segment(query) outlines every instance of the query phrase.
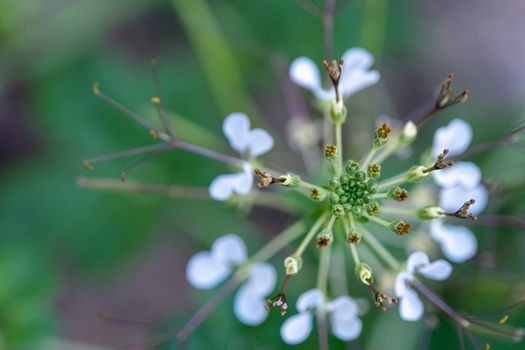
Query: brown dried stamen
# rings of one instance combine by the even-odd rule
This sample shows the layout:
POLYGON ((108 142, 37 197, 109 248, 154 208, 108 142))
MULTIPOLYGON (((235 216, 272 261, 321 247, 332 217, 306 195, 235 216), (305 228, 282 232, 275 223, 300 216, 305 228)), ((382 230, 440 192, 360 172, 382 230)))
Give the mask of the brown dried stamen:
POLYGON ((336 101, 340 100, 339 90, 338 88, 344 62, 344 61, 345 60, 341 59, 337 62, 336 60, 332 60, 332 64, 330 66, 329 63, 325 60, 323 61, 323 65, 327 72, 334 87, 336 94, 336 101))
POLYGON ((448 155, 449 151, 448 149, 444 149, 442 153, 437 156, 437 160, 433 166, 426 169, 422 170, 423 173, 428 173, 435 170, 443 169, 448 168, 454 165, 454 161, 445 161, 445 159, 444 158, 448 155))
POLYGON ((388 310, 387 306, 385 304, 393 305, 398 303, 398 299, 390 296, 384 292, 378 289, 373 282, 369 282, 369 286, 374 296, 374 302, 375 306, 380 308, 384 312, 388 310))
POLYGON ((283 182, 283 180, 274 177, 268 172, 264 170, 259 168, 255 168, 254 172, 261 177, 257 185, 258 185, 259 188, 264 188, 268 187, 273 184, 283 182))
POLYGON ((470 213, 468 213, 468 208, 475 203, 475 199, 470 199, 470 200, 464 203, 456 212, 452 213, 444 213, 445 215, 449 216, 458 217, 456 218, 466 219, 477 220, 478 216, 474 214, 470 213))

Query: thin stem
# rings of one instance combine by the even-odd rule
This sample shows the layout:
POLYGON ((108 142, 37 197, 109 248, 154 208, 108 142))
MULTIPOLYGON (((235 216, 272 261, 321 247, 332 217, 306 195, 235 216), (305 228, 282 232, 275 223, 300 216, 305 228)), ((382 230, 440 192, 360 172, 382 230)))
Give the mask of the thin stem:
POLYGON ((170 143, 162 143, 134 148, 128 150, 116 152, 104 155, 90 159, 84 161, 84 164, 88 167, 96 163, 103 161, 133 156, 142 154, 147 153, 163 151, 178 147, 170 143))
POLYGON ((388 158, 392 153, 396 151, 399 145, 399 135, 396 139, 392 140, 383 148, 381 153, 374 159, 374 162, 379 164, 388 158))
MULTIPOLYGON (((317 287, 322 293, 325 297, 327 294, 327 286, 328 274, 330 265, 331 249, 331 244, 328 247, 321 249, 320 256, 320 263, 318 272, 317 283, 317 287)), ((320 349, 328 349, 328 341, 326 321, 326 312, 323 306, 317 309, 317 319, 320 349)))
POLYGON ((375 216, 366 215, 366 214, 364 215, 370 220, 385 227, 389 228, 390 224, 389 222, 385 220, 375 216))
POLYGON ((375 199, 386 198, 388 197, 388 193, 386 192, 382 193, 377 193, 372 196, 375 199))
POLYGON ((294 254, 294 255, 301 256, 304 251, 306 247, 313 238, 325 220, 327 215, 327 213, 323 213, 316 221, 310 229, 298 248, 297 249, 294 254))
POLYGON ((404 172, 378 183, 377 190, 381 190, 401 184, 406 182, 406 172, 404 172))
POLYGON ((342 174, 343 170, 343 155, 342 134, 342 124, 340 123, 336 123, 335 125, 335 129, 336 145, 338 153, 339 153, 337 158, 338 160, 337 173, 335 173, 339 176, 342 174))
POLYGON ((365 158, 362 162, 360 168, 361 171, 365 171, 370 162, 378 150, 378 148, 374 146, 369 152, 365 158))
MULTIPOLYGON (((354 244, 349 244, 353 260, 356 266, 357 266, 361 263, 357 249, 356 245, 354 244)), ((348 221, 343 219, 343 223, 345 230, 345 231, 349 232, 350 230, 349 224, 348 221)), ((349 220, 351 220, 352 225, 353 223, 353 217, 350 213, 349 216, 349 220)), ((350 226, 354 227, 351 225, 350 225, 350 226)))
POLYGON ((189 143, 182 141, 176 141, 176 146, 187 151, 198 154, 218 161, 237 166, 241 167, 246 163, 243 160, 208 149, 189 143))
POLYGON ((325 55, 327 60, 333 58, 333 52, 332 54, 333 46, 333 24, 334 14, 336 2, 335 0, 325 0, 325 6, 323 16, 323 25, 324 45, 325 55))
POLYGON ((382 212, 385 214, 397 215, 408 216, 417 216, 416 210, 412 209, 398 207, 384 206, 386 207, 381 207, 382 212))
POLYGON ((376 239, 373 235, 362 226, 360 227, 364 241, 379 257, 393 269, 396 270, 399 268, 400 264, 396 258, 385 248, 381 242, 376 239))

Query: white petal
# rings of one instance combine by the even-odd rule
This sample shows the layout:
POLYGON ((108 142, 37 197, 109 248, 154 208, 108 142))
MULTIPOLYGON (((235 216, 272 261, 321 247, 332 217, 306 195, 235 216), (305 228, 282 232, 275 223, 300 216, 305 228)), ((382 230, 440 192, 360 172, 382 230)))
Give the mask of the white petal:
POLYGON ((399 310, 401 318, 406 321, 415 321, 420 319, 423 315, 424 311, 424 307, 416 292, 409 288, 407 288, 406 292, 400 301, 399 310))
POLYGON ((268 313, 265 309, 265 299, 253 293, 253 290, 244 285, 240 288, 235 297, 234 304, 234 312, 240 322, 247 325, 254 326, 258 325, 264 321, 267 317, 268 313))
POLYGON ((223 201, 228 199, 235 193, 241 195, 245 195, 249 193, 253 186, 253 176, 251 172, 251 165, 245 162, 243 172, 231 174, 226 174, 220 175, 213 180, 209 188, 209 193, 212 198, 216 200, 223 201))
POLYGON ((319 98, 319 92, 323 90, 322 87, 320 78, 319 69, 315 63, 310 59, 306 57, 299 57, 294 60, 291 64, 289 69, 290 79, 296 84, 311 91, 315 95, 319 98))
POLYGON ((214 260, 210 253, 206 252, 199 252, 191 257, 187 265, 186 272, 186 277, 192 286, 199 289, 209 289, 214 287, 224 280, 229 274, 231 270, 229 267, 214 260))
POLYGON ((443 188, 440 192, 440 207, 448 212, 456 212, 463 204, 463 203, 471 199, 475 199, 476 202, 469 208, 469 212, 476 214, 478 214, 482 212, 486 206, 488 201, 488 190, 482 183, 475 188, 468 190, 458 186, 449 188, 443 188))
POLYGON ((447 188, 449 187, 460 186, 466 189, 472 189, 479 185, 481 178, 481 171, 478 166, 471 162, 459 162, 448 168, 431 172, 435 181, 439 186, 447 188))
POLYGON ((473 133, 472 129, 468 123, 461 119, 454 119, 446 126, 438 128, 434 133, 433 148, 433 154, 438 155, 445 149, 449 149, 449 156, 459 155, 467 149, 471 142, 473 133))
POLYGON ((226 117, 223 123, 223 131, 225 135, 229 141, 232 148, 237 151, 241 153, 245 152, 247 149, 249 140, 250 122, 246 114, 242 113, 232 113, 226 117))
POLYGON ((238 235, 231 233, 218 238, 213 242, 211 250, 211 254, 214 260, 219 263, 228 266, 232 265, 236 266, 240 265, 247 260, 247 254, 246 247, 242 239, 238 235))
POLYGON ((248 144, 248 148, 250 156, 254 158, 259 156, 271 150, 274 144, 274 141, 272 137, 266 130, 257 128, 250 131, 249 136, 248 144))
POLYGON ((420 268, 417 272, 429 279, 438 281, 442 281, 448 278, 452 271, 452 266, 446 260, 440 259, 420 268))
POLYGON ((296 307, 299 312, 303 312, 309 309, 314 309, 318 307, 323 304, 325 299, 324 295, 321 290, 315 288, 307 291, 301 294, 298 298, 296 303, 296 307))
POLYGON ((446 225, 439 221, 433 221, 430 226, 430 231, 432 238, 433 238, 440 243, 443 253, 449 260, 459 263, 463 262, 471 258, 476 254, 477 248, 477 240, 473 233, 467 228, 463 226, 453 225, 446 225))
POLYGON ((257 295, 263 298, 267 296, 274 288, 276 284, 277 275, 275 270, 273 266, 267 263, 256 263, 251 266, 249 272, 249 278, 245 285, 245 286, 251 290, 253 294, 257 295))
POLYGON ((409 289, 408 284, 413 278, 414 278, 412 274, 407 272, 402 272, 397 275, 395 282, 395 286, 394 289, 396 297, 401 298, 405 295, 407 290, 409 289))
POLYGON ((344 64, 340 82, 340 87, 341 93, 344 97, 348 97, 357 92, 365 88, 378 82, 380 78, 379 72, 367 70, 373 65, 373 56, 367 51, 361 48, 353 48, 346 51, 343 55, 344 64))
POLYGON ((344 318, 338 317, 333 314, 331 319, 332 329, 333 334, 338 338, 344 341, 348 341, 353 340, 358 338, 362 330, 362 322, 359 318, 355 317, 349 318, 344 318))
POLYGON ((407 269, 409 273, 412 273, 416 271, 422 267, 429 264, 429 259, 426 253, 425 253, 421 251, 419 251, 412 253, 409 257, 407 263, 407 269))
POLYGON ((357 317, 359 310, 358 305, 354 299, 348 296, 344 295, 335 299, 331 301, 326 304, 326 310, 335 314, 340 314, 345 316, 343 317, 357 317))
POLYGON ((312 328, 312 315, 308 312, 303 312, 296 315, 289 317, 282 325, 280 331, 282 339, 288 344, 298 344, 304 341, 308 336, 311 332, 312 328))

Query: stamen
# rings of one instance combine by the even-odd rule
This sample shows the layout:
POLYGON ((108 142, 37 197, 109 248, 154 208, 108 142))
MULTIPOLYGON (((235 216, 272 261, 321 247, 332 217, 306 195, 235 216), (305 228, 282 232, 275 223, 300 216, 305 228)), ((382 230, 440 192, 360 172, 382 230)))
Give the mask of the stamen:
POLYGON ((167 150, 161 150, 154 153, 153 153, 142 158, 134 162, 129 165, 121 172, 120 179, 124 183, 127 177, 131 171, 157 157, 164 153, 167 150))
POLYGON ((437 160, 433 166, 422 170, 423 173, 429 173, 435 170, 444 169, 450 167, 454 165, 454 161, 445 161, 444 158, 448 155, 449 151, 448 149, 444 149, 442 153, 437 156, 437 160))
POLYGON ((468 90, 464 90, 458 95, 455 94, 452 89, 452 82, 454 78, 452 74, 449 75, 442 85, 440 92, 436 100, 435 109, 440 110, 454 105, 460 103, 465 102, 468 98, 468 90))
POLYGON ((507 315, 509 314, 505 315, 497 322, 501 325, 504 325, 507 321, 509 319, 509 315, 507 315))
POLYGON ((154 97, 150 100, 155 106, 159 115, 159 118, 162 124, 164 129, 169 136, 173 139, 175 138, 175 133, 165 112, 165 108, 163 104, 163 100, 160 87, 160 82, 157 69, 158 55, 157 57, 152 58, 150 62, 155 88, 156 93, 158 97, 154 97))
POLYGON ((147 153, 157 152, 164 151, 168 150, 172 148, 176 148, 178 146, 168 143, 161 143, 163 144, 158 144, 140 147, 135 148, 123 151, 112 153, 104 155, 94 158, 83 161, 83 166, 88 170, 93 170, 93 164, 103 161, 120 158, 132 156, 147 153))
POLYGON ((390 296, 384 292, 378 289, 372 281, 371 280, 368 284, 374 296, 374 302, 375 306, 379 308, 383 311, 386 312, 388 309, 385 303, 390 305, 394 305, 398 303, 398 299, 390 296))
POLYGON ((452 213, 444 213, 444 215, 449 216, 451 216, 463 219, 468 219, 477 220, 478 216, 474 214, 468 213, 468 208, 475 203, 475 199, 470 199, 470 200, 464 203, 456 212, 452 213))
POLYGON ((254 172, 261 177, 257 185, 258 185, 259 188, 266 188, 273 184, 278 183, 284 183, 286 179, 277 178, 273 177, 269 172, 264 170, 264 169, 259 168, 255 168, 254 172))
POLYGON ((323 61, 323 65, 327 72, 334 87, 336 95, 336 101, 340 102, 339 88, 338 90, 339 85, 339 81, 341 76, 344 61, 345 60, 341 59, 337 62, 336 60, 332 60, 332 64, 330 66, 326 60, 323 61))
POLYGON ((283 286, 278 294, 270 299, 267 299, 267 301, 264 307, 268 312, 272 306, 273 307, 279 309, 282 317, 286 314, 288 305, 287 304, 286 296, 285 294, 288 287, 289 282, 292 276, 293 275, 286 275, 283 285, 283 286))

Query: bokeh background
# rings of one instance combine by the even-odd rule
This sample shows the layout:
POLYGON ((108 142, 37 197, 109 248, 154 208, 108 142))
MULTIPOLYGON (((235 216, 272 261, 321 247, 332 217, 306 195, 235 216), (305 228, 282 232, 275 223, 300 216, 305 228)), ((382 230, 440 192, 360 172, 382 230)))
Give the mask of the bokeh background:
MULTIPOLYGON (((185 263, 194 252, 206 249, 216 237, 232 231, 243 236, 251 253, 295 218, 276 210, 256 208, 249 212, 206 199, 178 199, 86 189, 77 186, 77 176, 119 177, 129 158, 99 164, 90 174, 82 166, 82 159, 151 143, 148 133, 93 95, 90 85, 97 80, 105 92, 133 110, 150 116, 154 111, 148 101, 155 93, 149 60, 159 54, 160 85, 181 137, 199 144, 231 153, 221 131, 222 118, 234 111, 248 112, 254 124, 269 129, 278 141, 276 149, 267 157, 268 163, 304 170, 285 140, 285 126, 293 112, 319 117, 306 94, 294 89, 302 107, 290 113, 282 89, 287 85, 286 63, 303 54, 320 62, 324 57, 322 20, 301 6, 302 1, 188 0, 128 0, 124 1, 80 0, 1 0, 0 13, 0 349, 108 349, 144 340, 148 331, 102 323, 96 313, 149 322, 164 329, 177 328, 214 293, 194 290, 184 279, 185 263)), ((359 45, 373 52, 382 82, 350 98, 351 130, 349 151, 359 156, 364 150, 363 145, 379 114, 403 119, 428 98, 449 72, 455 73, 457 89, 469 88, 470 100, 439 115, 426 126, 414 148, 417 155, 431 144, 433 130, 457 116, 467 120, 475 130, 474 145, 501 137, 523 119, 525 88, 525 40, 525 2, 518 0, 417 1, 353 0, 341 2, 334 25, 334 55, 359 45)), ((524 290, 525 232, 513 226, 472 226, 480 243, 479 257, 456 268, 455 275, 440 292, 457 309, 469 312, 503 307, 524 290)), ((442 317, 412 324, 402 322, 395 311, 382 314, 374 310, 364 317, 365 328, 359 343, 343 344, 333 339, 332 348, 365 349, 438 349, 458 347, 453 323, 442 317)), ((190 337, 189 349, 287 349, 278 332, 282 320, 275 312, 257 329, 241 325, 232 313, 232 296, 190 337)), ((482 167, 485 181, 497 189, 486 212, 515 216, 525 211, 524 150, 500 147, 472 158, 482 167)), ((225 169, 221 164, 176 150, 135 170, 128 178, 166 185, 205 186, 225 169)), ((308 288, 315 279, 315 270, 306 269, 302 280, 293 286, 292 296, 308 288)), ((523 309, 512 315, 511 324, 525 326, 523 309)), ((318 344, 314 333, 301 348, 315 348, 318 344)), ((523 346, 498 342, 497 349, 519 349, 523 346)), ((367 298, 369 292, 355 285, 355 295, 367 298)), ((283 255, 271 261, 280 267, 283 255)))

